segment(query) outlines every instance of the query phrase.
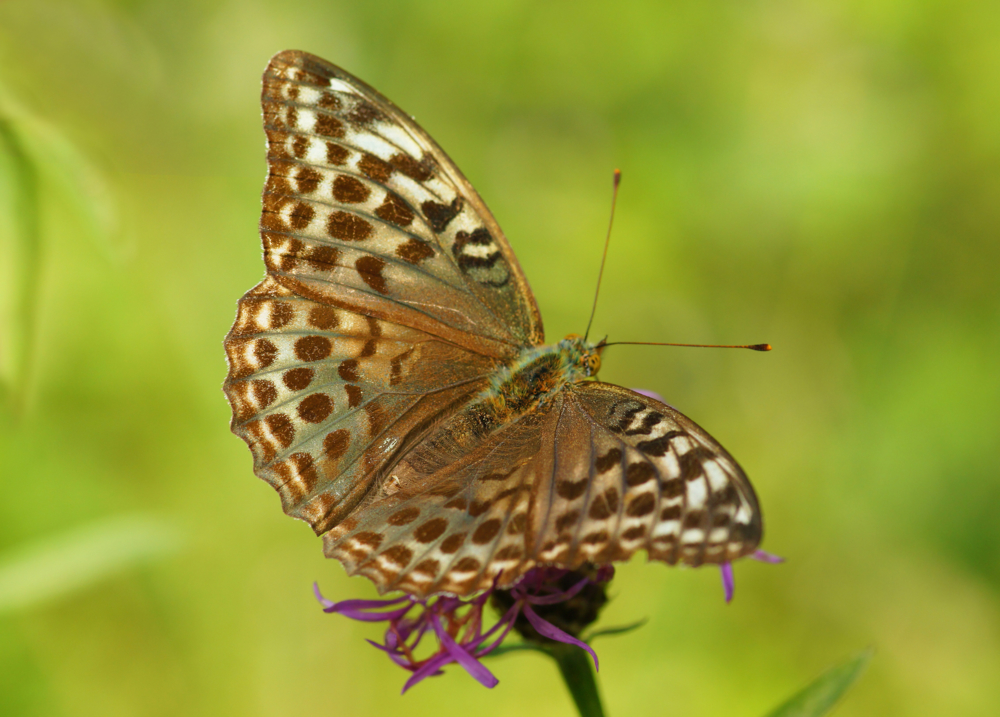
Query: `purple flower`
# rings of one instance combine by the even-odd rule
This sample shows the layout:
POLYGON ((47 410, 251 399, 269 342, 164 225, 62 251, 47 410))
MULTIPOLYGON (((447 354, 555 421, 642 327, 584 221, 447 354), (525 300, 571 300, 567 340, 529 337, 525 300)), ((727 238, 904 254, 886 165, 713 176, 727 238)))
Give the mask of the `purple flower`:
MULTIPOLYGON (((720 569, 726 604, 732 601, 734 594, 735 586, 733 572, 731 563, 726 562, 719 565, 720 569)), ((757 550, 749 556, 758 561, 775 564, 784 562, 784 558, 767 552, 762 550, 757 550)))
POLYGON ((615 572, 610 565, 588 570, 574 571, 550 567, 534 568, 509 590, 492 589, 470 599, 443 596, 421 599, 408 595, 391 599, 330 601, 323 597, 316 584, 314 591, 325 612, 341 614, 352 619, 367 622, 388 622, 382 644, 369 640, 372 645, 385 652, 398 665, 413 673, 402 689, 404 693, 425 678, 441 674, 444 666, 457 662, 474 678, 489 689, 499 681, 480 660, 499 646, 513 628, 528 640, 543 643, 553 641, 577 646, 587 651, 598 666, 597 654, 584 642, 575 636, 594 619, 607 598, 603 589, 615 572), (490 600, 503 615, 491 628, 484 630, 483 609, 490 600), (429 635, 436 641, 436 650, 421 658, 415 656, 424 637, 429 635))

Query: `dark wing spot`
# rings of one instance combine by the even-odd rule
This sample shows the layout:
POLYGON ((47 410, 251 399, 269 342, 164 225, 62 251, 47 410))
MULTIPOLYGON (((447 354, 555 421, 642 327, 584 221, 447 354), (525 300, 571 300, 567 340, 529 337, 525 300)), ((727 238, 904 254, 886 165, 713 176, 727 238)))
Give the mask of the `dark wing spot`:
POLYGON ((301 367, 286 371, 282 377, 283 382, 287 388, 293 391, 301 391, 308 387, 313 379, 314 373, 313 369, 305 367, 301 367))
POLYGON ((252 387, 255 399, 260 409, 266 408, 276 400, 277 396, 277 389, 271 381, 265 380, 256 380, 252 382, 252 387))
POLYGON ((406 525, 414 521, 420 514, 420 509, 416 507, 407 507, 393 514, 388 518, 387 522, 392 525, 397 526, 401 526, 406 525))
POLYGON ((354 408, 362 403, 363 393, 361 388, 357 386, 348 384, 349 385, 345 385, 345 391, 348 397, 348 404, 349 408, 354 408))
POLYGON ((293 442, 295 434, 294 426, 290 419, 285 415, 280 413, 270 415, 265 418, 265 422, 270 432, 278 441, 283 447, 287 448, 293 442))
POLYGON ((327 79, 322 75, 304 68, 297 68, 290 76, 297 81, 305 84, 322 87, 328 85, 327 79))
POLYGON ((738 504, 739 500, 737 491, 731 482, 726 485, 722 490, 713 493, 711 500, 711 506, 717 506, 727 504, 738 504))
POLYGON ((691 450, 678 457, 682 477, 686 480, 693 480, 701 476, 703 472, 703 463, 707 460, 713 459, 715 454, 702 446, 696 446, 691 450))
POLYGON ((585 491, 589 480, 585 478, 577 482, 573 482, 565 480, 557 482, 556 487, 556 491, 559 496, 567 500, 574 500, 582 495, 585 491))
POLYGON ((611 516, 613 513, 610 506, 603 496, 599 496, 591 505, 590 509, 588 514, 590 518, 597 520, 604 520, 611 516))
POLYGON ((378 533, 366 531, 362 531, 353 536, 353 539, 364 546, 374 549, 379 547, 383 539, 382 535, 378 533))
POLYGON ((453 569, 457 572, 478 572, 481 566, 480 561, 470 556, 468 556, 459 560, 455 565, 453 569))
POLYGON ((340 252, 337 248, 326 245, 320 245, 313 248, 305 257, 306 262, 319 271, 327 271, 336 267, 340 257, 340 252))
POLYGON ((439 547, 442 553, 449 554, 455 553, 461 547, 465 540, 466 532, 449 535, 451 536, 446 537, 439 547))
POLYGON ((623 532, 622 537, 627 540, 634 540, 644 536, 646 532, 645 526, 635 526, 623 532))
POLYGON ((414 218, 414 213, 402 198, 398 195, 392 192, 387 192, 384 200, 380 206, 375 210, 375 214, 380 218, 386 221, 401 227, 406 227, 411 224, 414 218))
POLYGON ((351 110, 347 115, 348 119, 360 125, 366 126, 377 121, 385 120, 385 116, 372 104, 364 100, 358 99, 351 110))
POLYGON ((299 230, 303 229, 309 225, 315 215, 315 210, 307 204, 300 202, 291 210, 288 219, 289 225, 293 228, 299 230))
POLYGON ((303 399, 298 405, 297 409, 299 417, 304 421, 308 423, 319 423, 326 419, 331 413, 333 409, 333 402, 327 394, 323 393, 314 393, 303 399))
POLYGON ((465 253, 466 247, 470 245, 479 246, 486 246, 493 243, 492 235, 483 226, 471 232, 460 231, 456 233, 456 238, 452 247, 452 251, 460 268, 464 271, 474 268, 490 269, 502 256, 498 248, 487 256, 481 256, 465 253))
POLYGON ((278 352, 277 348, 269 339, 260 339, 255 342, 253 352, 259 368, 265 368, 271 365, 274 361, 278 352))
POLYGON ((605 530, 589 534, 584 537, 581 542, 585 544, 599 544, 607 541, 609 537, 608 533, 605 530))
POLYGON ((480 546, 488 543, 500 532, 501 522, 499 519, 494 518, 482 523, 475 531, 472 537, 472 541, 480 546))
POLYGON ((355 263, 355 267, 360 277, 369 287, 382 294, 387 294, 387 286, 386 281, 382 274, 385 265, 385 261, 375 256, 367 255, 357 259, 355 263))
POLYGON ((413 552, 406 546, 397 544, 391 546, 381 553, 381 557, 400 568, 404 567, 409 563, 413 556, 413 552))
POLYGON ((371 339, 366 341, 361 350, 359 357, 367 357, 375 355, 377 349, 378 343, 375 339, 371 339))
MULTIPOLYGON (((326 142, 326 158, 328 163, 334 166, 343 166, 351 152, 346 148, 338 144, 331 142, 326 142)), ((296 157, 303 158, 305 151, 300 155, 296 153, 296 157)))
POLYGON ((336 327, 339 323, 339 319, 335 310, 331 307, 320 305, 311 308, 308 317, 309 324, 318 329, 325 330, 330 330, 336 327))
POLYGON ((369 153, 364 153, 358 163, 358 169, 369 178, 376 182, 383 184, 390 178, 393 172, 393 167, 388 163, 376 156, 369 153))
POLYGON ((406 243, 399 245, 396 249, 396 255, 411 264, 416 265, 434 255, 434 249, 427 243, 415 238, 410 238, 406 243))
POLYGON ((490 501, 473 501, 468 509, 468 514, 473 517, 478 517, 487 511, 491 505, 490 501))
POLYGON ((509 545, 499 550, 495 555, 494 559, 499 561, 518 560, 523 556, 523 550, 520 546, 514 545, 509 545))
POLYGON ((382 335, 381 325, 377 319, 371 316, 365 316, 369 336, 377 337, 382 335))
POLYGON ((681 495, 685 492, 684 483, 680 478, 667 481, 661 482, 661 490, 664 498, 674 498, 681 495))
POLYGON ((413 350, 412 348, 392 358, 390 362, 390 386, 396 386, 402 379, 402 363, 409 357, 413 350))
POLYGON ((313 462, 313 458, 310 454, 301 452, 290 455, 290 462, 294 465, 306 492, 311 492, 314 488, 318 478, 313 462))
POLYGON ((681 514, 681 505, 674 505, 665 508, 661 511, 660 520, 666 521, 669 520, 676 520, 680 518, 681 514))
POLYGON ((328 434, 323 441, 323 445, 325 456, 330 460, 337 460, 345 453, 349 445, 350 437, 350 432, 346 429, 338 429, 328 434))
POLYGON ((656 501, 653 493, 644 493, 632 501, 628 506, 626 513, 632 517, 642 517, 654 511, 656 501))
POLYGON ((380 435, 385 426, 388 422, 384 406, 377 402, 365 404, 364 411, 368 420, 369 428, 369 436, 374 437, 380 435))
POLYGON ((417 528, 414 533, 415 539, 421 543, 431 543, 442 535, 448 527, 448 521, 442 518, 435 518, 424 523, 417 528))
POLYGON ((603 455, 598 457, 595 463, 595 466, 601 475, 619 464, 622 456, 621 450, 617 448, 611 448, 608 452, 603 455))
POLYGON ((428 223, 434 232, 439 233, 443 232, 447 226, 461 210, 462 206, 462 197, 456 196, 454 200, 449 204, 438 203, 430 200, 426 201, 421 204, 421 210, 428 223))
POLYGON ((288 242, 288 247, 284 252, 277 254, 280 258, 279 269, 286 272, 291 271, 298 265, 296 259, 300 256, 304 245, 300 240, 292 238, 288 242))
POLYGON ((430 577, 436 576, 441 567, 439 561, 432 559, 427 559, 422 561, 413 568, 413 572, 430 577))
POLYGON ((335 179, 332 186, 332 193, 335 200, 347 204, 355 204, 365 202, 371 194, 371 190, 357 178, 345 175, 338 175, 335 179))
POLYGON ((317 115, 314 127, 314 132, 321 136, 337 138, 343 138, 345 134, 343 123, 334 116, 323 113, 317 115))
POLYGON ((374 231, 371 223, 354 214, 342 211, 335 211, 330 214, 327 226, 327 230, 331 237, 345 241, 362 241, 368 239, 374 231))
POLYGON ((322 360, 326 358, 330 355, 332 348, 330 340, 322 336, 306 336, 298 339, 295 344, 294 349, 297 358, 302 361, 307 362, 312 362, 322 360))
MULTIPOLYGON (((636 414, 643 410, 644 406, 641 404, 633 404, 630 408, 626 409, 623 413, 617 424, 617 432, 624 433, 628 428, 636 414)), ((617 408, 617 403, 616 406, 612 407, 612 414, 617 408)))
POLYGON ((675 437, 687 435, 686 433, 676 430, 671 430, 661 436, 652 440, 639 442, 636 447, 648 455, 655 456, 663 456, 668 452, 670 441, 675 437))
POLYGON ((296 175, 296 182, 298 189, 301 193, 308 194, 312 193, 318 186, 322 178, 322 174, 310 167, 301 167, 296 175))
POLYGON ((295 157, 301 159, 306 155, 309 147, 309 139, 301 135, 296 135, 292 141, 292 151, 295 157))
POLYGON ((580 517, 579 511, 571 511, 562 515, 556 520, 555 527, 557 532, 561 532, 575 525, 580 517))
POLYGON ((432 170, 428 163, 422 162, 415 159, 409 155, 404 153, 396 153, 389 160, 391 165, 396 169, 405 175, 419 182, 427 181, 432 175, 432 170))
POLYGON ((342 103, 339 97, 330 92, 323 92, 317 104, 321 108, 334 112, 341 111, 342 103))
POLYGON ((683 522, 683 527, 687 529, 700 528, 705 514, 701 511, 692 511, 685 516, 683 522))
POLYGON ((730 517, 725 513, 717 513, 712 516, 711 523, 713 527, 722 527, 727 526, 730 522, 730 517))
POLYGON ((628 486, 633 487, 644 484, 655 477, 656 471, 650 463, 640 462, 628 465, 626 472, 626 482, 628 486))
POLYGON ((660 412, 652 411, 644 417, 640 426, 634 429, 625 431, 625 435, 649 435, 652 431, 652 429, 662 421, 663 416, 660 412))

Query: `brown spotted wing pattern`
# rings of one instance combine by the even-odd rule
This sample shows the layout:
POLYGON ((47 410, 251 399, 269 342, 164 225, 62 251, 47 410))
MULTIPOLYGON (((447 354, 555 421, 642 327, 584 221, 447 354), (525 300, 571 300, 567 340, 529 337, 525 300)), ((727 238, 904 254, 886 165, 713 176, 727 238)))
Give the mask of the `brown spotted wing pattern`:
POLYGON ((760 514, 752 488, 737 464, 705 431, 666 405, 616 386, 546 374, 551 391, 542 401, 519 395, 517 402, 494 394, 498 376, 543 342, 542 323, 531 292, 509 245, 483 202, 447 156, 412 119, 366 84, 319 58, 293 50, 274 56, 265 72, 262 99, 269 154, 261 226, 267 276, 240 300, 236 322, 226 340, 230 369, 224 389, 233 407, 233 430, 251 446, 255 472, 279 491, 284 509, 322 534, 327 555, 341 560, 350 574, 367 574, 381 590, 404 589, 419 596, 442 592, 465 595, 497 583, 507 586, 536 564, 575 565, 626 559, 642 548, 655 560, 692 565, 727 562, 753 551, 761 537, 760 514))
POLYGON ((429 465, 418 449, 394 467, 389 490, 371 492, 355 514, 324 536, 327 555, 340 559, 351 573, 367 574, 382 590, 401 589, 418 595, 439 592, 466 594, 493 584, 508 585, 536 564, 554 564, 566 567, 625 560, 642 548, 652 559, 695 566, 732 561, 752 551, 759 542, 762 530, 759 507, 749 481, 731 456, 699 426, 667 405, 617 386, 592 381, 570 385, 550 403, 510 423, 473 451, 450 463, 429 465))

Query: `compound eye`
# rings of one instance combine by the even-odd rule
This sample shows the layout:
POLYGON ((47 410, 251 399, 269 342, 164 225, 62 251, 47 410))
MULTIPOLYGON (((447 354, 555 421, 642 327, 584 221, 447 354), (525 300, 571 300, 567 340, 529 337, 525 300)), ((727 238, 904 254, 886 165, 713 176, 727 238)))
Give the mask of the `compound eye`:
POLYGON ((599 369, 601 365, 601 360, 599 355, 595 354, 590 354, 587 358, 586 362, 591 374, 592 375, 596 373, 599 369))

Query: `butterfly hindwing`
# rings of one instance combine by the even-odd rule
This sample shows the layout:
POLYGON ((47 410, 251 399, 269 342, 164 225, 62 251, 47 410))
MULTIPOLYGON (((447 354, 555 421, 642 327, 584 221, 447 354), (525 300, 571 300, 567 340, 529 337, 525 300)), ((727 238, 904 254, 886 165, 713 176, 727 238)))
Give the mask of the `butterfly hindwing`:
POLYGON ((537 528, 544 542, 555 543, 548 551, 543 543, 538 559, 572 564, 626 559, 639 549, 645 549, 651 559, 691 565, 728 562, 753 552, 760 540, 762 529, 759 507, 752 487, 739 465, 710 435, 683 414, 658 401, 611 384, 584 381, 567 389, 567 405, 554 450, 567 469, 561 472, 544 522, 537 528), (589 459, 566 466, 576 453, 587 453, 589 459))
POLYGON ((368 497, 354 516, 325 536, 326 553, 343 561, 348 572, 368 575, 382 591, 400 588, 417 595, 445 592, 463 595, 495 585, 506 587, 536 565, 551 564, 574 569, 582 564, 626 560, 639 550, 646 550, 651 559, 694 566, 730 561, 754 551, 761 537, 760 513, 751 486, 736 462, 702 429, 671 407, 614 385, 587 382, 567 387, 548 404, 513 421, 454 462, 410 480, 401 466, 402 481, 368 497))

